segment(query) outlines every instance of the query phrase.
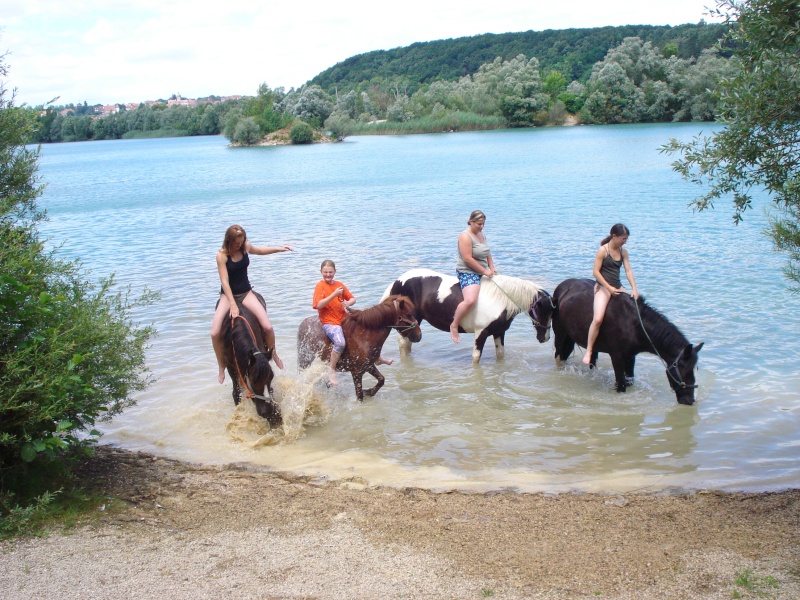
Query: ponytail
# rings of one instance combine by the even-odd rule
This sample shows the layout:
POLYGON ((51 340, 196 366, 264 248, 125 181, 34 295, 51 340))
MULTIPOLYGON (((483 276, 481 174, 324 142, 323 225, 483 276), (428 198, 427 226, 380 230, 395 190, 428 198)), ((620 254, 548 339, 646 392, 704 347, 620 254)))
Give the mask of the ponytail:
POLYGON ((629 229, 623 224, 619 223, 613 225, 608 236, 606 236, 600 243, 600 247, 610 242, 613 236, 630 235, 629 229))

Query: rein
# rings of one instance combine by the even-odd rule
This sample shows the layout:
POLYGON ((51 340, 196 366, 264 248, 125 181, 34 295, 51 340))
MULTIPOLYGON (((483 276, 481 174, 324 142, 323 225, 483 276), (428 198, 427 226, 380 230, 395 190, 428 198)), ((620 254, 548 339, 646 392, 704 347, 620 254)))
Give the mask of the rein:
MULTIPOLYGON (((251 389, 246 380, 242 375, 241 370, 238 364, 238 360, 236 351, 232 338, 231 342, 233 351, 234 362, 240 383, 247 393, 247 398, 251 399, 255 398, 269 402, 271 399, 263 395, 255 394, 251 389)), ((253 343, 257 346, 255 334, 249 322, 241 314, 234 318, 231 319, 231 324, 232 330, 235 323, 235 319, 242 319, 245 323, 252 337, 253 343)), ((258 350, 252 355, 265 354, 259 350, 258 350)))
POLYGON ((639 308, 637 299, 632 298, 636 309, 639 322, 644 333, 651 345, 655 353, 666 368, 666 371, 670 379, 678 386, 684 389, 694 389, 700 387, 697 385, 687 385, 680 377, 677 367, 678 363, 684 352, 685 348, 681 350, 681 351, 672 363, 673 364, 668 364, 666 360, 660 355, 648 333, 644 325, 639 308), (672 374, 673 368, 678 375, 678 377, 672 374))

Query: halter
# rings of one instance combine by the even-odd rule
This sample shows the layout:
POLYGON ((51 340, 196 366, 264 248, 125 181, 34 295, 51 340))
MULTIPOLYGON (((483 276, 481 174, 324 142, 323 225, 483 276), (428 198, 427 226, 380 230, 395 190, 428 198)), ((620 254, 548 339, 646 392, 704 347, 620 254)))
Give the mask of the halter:
POLYGON ((398 317, 398 324, 385 326, 391 329, 396 329, 398 333, 402 333, 409 330, 415 329, 418 325, 417 319, 410 319, 403 317, 398 317))
MULTIPOLYGON (((544 329, 549 328, 539 321, 536 313, 535 304, 538 300, 538 296, 527 313, 535 327, 539 327, 544 329)), ((550 301, 551 309, 555 310, 555 305, 551 295, 547 294, 544 296, 550 301)))
MULTIPOLYGON (((231 342, 233 350, 234 362, 240 383, 245 390, 248 399, 258 399, 268 402, 272 402, 270 397, 254 393, 249 386, 245 377, 243 377, 239 366, 236 351, 232 340, 231 342)), ((242 319, 245 323, 252 337, 254 344, 257 345, 255 334, 248 320, 240 314, 236 317, 231 319, 231 324, 232 330, 235 323, 235 319, 242 319)), ((254 356, 260 354, 264 355, 264 352, 258 350, 253 353, 254 356)))
POLYGON ((642 330, 650 343, 654 352, 662 362, 666 369, 667 374, 670 379, 671 386, 675 390, 678 386, 682 389, 695 389, 700 386, 696 384, 690 385, 683 381, 677 367, 679 362, 685 351, 685 348, 683 348, 673 362, 668 365, 658 352, 643 323, 637 300, 633 298, 634 304, 636 308, 637 314, 642 330), (673 375, 673 369, 677 376, 673 375))

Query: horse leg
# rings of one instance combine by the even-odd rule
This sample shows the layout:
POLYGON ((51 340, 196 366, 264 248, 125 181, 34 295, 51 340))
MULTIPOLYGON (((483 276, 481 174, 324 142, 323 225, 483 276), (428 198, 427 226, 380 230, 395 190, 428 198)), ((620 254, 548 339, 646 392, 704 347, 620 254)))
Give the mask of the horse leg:
POLYGON ((472 361, 475 365, 480 361, 485 343, 487 339, 489 334, 486 330, 481 330, 475 332, 475 339, 472 354, 472 361))
POLYGON ((595 368, 596 368, 597 364, 597 361, 599 354, 597 351, 593 351, 590 360, 590 369, 595 368))
POLYGON ((632 355, 627 359, 626 363, 625 372, 625 376, 627 385, 632 385, 634 381, 634 369, 635 365, 636 355, 632 355))
POLYGON ((355 369, 351 371, 351 373, 355 388, 356 396, 359 401, 363 401, 364 395, 362 379, 363 377, 363 371, 359 371, 355 369))
POLYGON ((367 371, 371 375, 378 381, 375 386, 363 392, 365 396, 371 397, 375 395, 378 391, 384 384, 385 380, 384 376, 380 373, 374 364, 371 364, 367 371))
POLYGON ((555 359, 558 366, 567 360, 574 350, 575 342, 569 337, 565 335, 559 340, 559 336, 557 334, 555 342, 555 359))
POLYGON ((504 344, 504 338, 505 332, 500 332, 502 333, 494 335, 494 342, 496 353, 497 359, 503 359, 505 355, 504 344))
POLYGON ((627 358, 623 355, 619 353, 614 353, 610 355, 615 375, 617 392, 621 393, 626 391, 627 384, 626 382, 625 371, 627 363, 627 358))
POLYGON ((398 335, 398 340, 399 352, 401 357, 407 356, 411 353, 412 347, 412 342, 407 338, 401 335, 398 335))

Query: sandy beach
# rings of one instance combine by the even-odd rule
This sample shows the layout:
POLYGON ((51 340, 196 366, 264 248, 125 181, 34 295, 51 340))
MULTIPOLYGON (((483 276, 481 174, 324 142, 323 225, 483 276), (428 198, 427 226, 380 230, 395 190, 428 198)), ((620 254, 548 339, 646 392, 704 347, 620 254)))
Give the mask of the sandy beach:
POLYGON ((776 493, 549 494, 434 492, 421 489, 374 487, 356 479, 334 481, 272 472, 246 465, 202 466, 104 447, 80 469, 80 480, 114 501, 100 508, 94 521, 43 537, 4 543, 0 555, 0 588, 5 598, 259 598, 263 599, 420 598, 800 598, 800 489, 776 493))

